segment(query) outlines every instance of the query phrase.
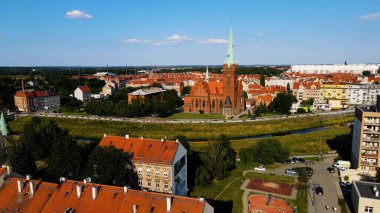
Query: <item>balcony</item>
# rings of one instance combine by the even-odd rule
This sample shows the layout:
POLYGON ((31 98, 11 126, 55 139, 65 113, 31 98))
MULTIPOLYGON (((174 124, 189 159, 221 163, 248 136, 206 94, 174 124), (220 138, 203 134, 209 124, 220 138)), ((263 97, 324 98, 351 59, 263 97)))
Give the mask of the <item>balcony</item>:
POLYGON ((363 137, 362 141, 363 140, 364 141, 375 142, 379 142, 379 138, 367 138, 369 137, 365 138, 363 137))
POLYGON ((376 134, 380 134, 380 130, 368 129, 363 129, 363 132, 368 133, 376 134))
POLYGON ((378 158, 378 154, 366 154, 362 153, 361 156, 361 157, 368 158, 376 158, 377 159, 378 158))
POLYGON ((377 163, 375 162, 371 162, 361 161, 360 165, 361 163, 361 165, 372 166, 377 166, 377 163))
POLYGON ((377 146, 364 146, 363 144, 362 149, 369 150, 379 150, 379 147, 377 146))

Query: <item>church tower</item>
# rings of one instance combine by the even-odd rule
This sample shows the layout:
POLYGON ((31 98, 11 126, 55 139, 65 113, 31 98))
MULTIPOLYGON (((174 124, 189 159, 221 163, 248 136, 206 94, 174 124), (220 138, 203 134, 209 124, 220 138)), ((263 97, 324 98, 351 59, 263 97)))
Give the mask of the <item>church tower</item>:
POLYGON ((232 115, 237 114, 241 112, 241 99, 239 90, 239 85, 237 73, 236 73, 238 65, 235 56, 234 51, 233 36, 232 27, 230 28, 227 57, 225 60, 223 67, 223 106, 224 104, 223 114, 231 116, 232 115))

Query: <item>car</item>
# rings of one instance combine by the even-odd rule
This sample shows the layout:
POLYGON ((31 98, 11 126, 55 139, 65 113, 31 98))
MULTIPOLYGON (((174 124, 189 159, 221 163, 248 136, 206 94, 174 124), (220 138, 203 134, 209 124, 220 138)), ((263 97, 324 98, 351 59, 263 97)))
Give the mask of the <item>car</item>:
POLYGON ((327 170, 331 173, 335 173, 335 169, 332 167, 328 167, 327 170))
POLYGON ((301 163, 305 163, 305 159, 301 158, 298 158, 298 161, 301 163))
POLYGON ((291 159, 289 159, 283 162, 286 164, 290 164, 291 163, 291 159))
POLYGON ((257 171, 266 171, 265 167, 262 165, 261 166, 255 167, 254 170, 257 171))
POLYGON ((286 169, 285 172, 285 174, 294 175, 298 175, 298 173, 293 169, 286 169))
POLYGON ((315 193, 318 195, 323 195, 323 188, 321 186, 317 186, 316 188, 315 186, 315 193))

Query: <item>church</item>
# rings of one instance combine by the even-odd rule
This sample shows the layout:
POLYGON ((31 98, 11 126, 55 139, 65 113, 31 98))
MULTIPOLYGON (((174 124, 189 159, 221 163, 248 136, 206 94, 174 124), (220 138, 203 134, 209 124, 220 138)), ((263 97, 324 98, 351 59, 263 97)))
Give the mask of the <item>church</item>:
POLYGON ((244 111, 244 93, 241 79, 238 79, 237 72, 238 65, 234 53, 233 37, 232 28, 231 28, 229 36, 228 51, 226 59, 223 66, 223 81, 210 81, 208 77, 208 69, 206 72, 206 78, 196 81, 193 87, 191 88, 189 96, 185 97, 184 102, 184 111, 192 113, 204 113, 208 114, 213 113, 223 114, 227 116, 231 116, 239 114, 244 111))

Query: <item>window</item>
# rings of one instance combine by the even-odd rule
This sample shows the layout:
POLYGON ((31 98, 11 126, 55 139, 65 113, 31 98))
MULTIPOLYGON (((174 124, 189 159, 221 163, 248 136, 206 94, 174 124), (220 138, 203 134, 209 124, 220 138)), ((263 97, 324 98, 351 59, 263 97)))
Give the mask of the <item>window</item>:
POLYGON ((164 177, 168 177, 168 170, 166 168, 163 173, 164 175, 164 177))
POLYGON ((158 168, 156 169, 155 170, 155 176, 159 176, 160 173, 158 168))
POLYGON ((196 104, 195 105, 197 109, 198 107, 198 99, 196 99, 196 104))
POLYGON ((140 167, 138 167, 138 174, 141 174, 142 172, 142 168, 140 167))
POLYGON ((373 207, 365 206, 365 211, 363 212, 368 213, 373 213, 373 207))
POLYGON ((146 173, 146 175, 150 176, 151 175, 151 171, 150 168, 147 168, 146 173))
POLYGON ((142 186, 142 180, 140 178, 138 181, 138 185, 141 186, 142 186))
POLYGON ((155 187, 158 188, 160 187, 159 180, 156 180, 156 182, 155 187))
POLYGON ((165 182, 164 185, 164 189, 167 190, 168 190, 168 182, 165 182))
POLYGON ((205 108, 206 104, 205 100, 203 100, 202 103, 202 108, 205 108))
POLYGON ((151 180, 147 180, 147 185, 150 189, 151 185, 151 180))

